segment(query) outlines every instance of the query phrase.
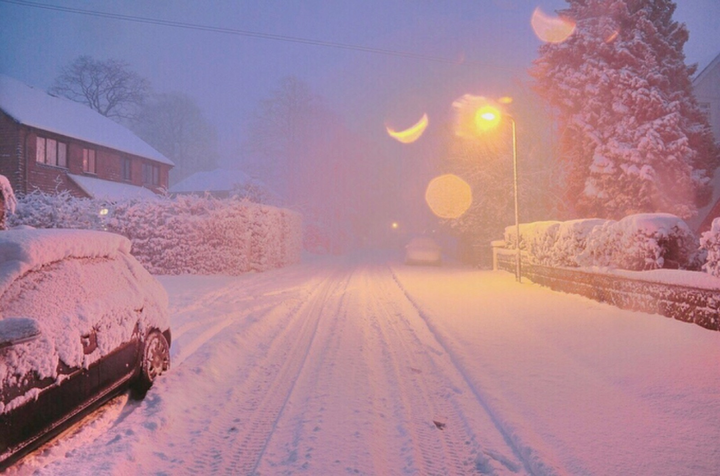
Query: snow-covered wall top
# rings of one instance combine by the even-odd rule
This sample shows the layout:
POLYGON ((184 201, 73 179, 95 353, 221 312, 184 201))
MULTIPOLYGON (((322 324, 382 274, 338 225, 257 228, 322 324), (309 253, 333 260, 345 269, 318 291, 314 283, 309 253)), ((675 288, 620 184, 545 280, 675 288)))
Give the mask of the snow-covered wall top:
POLYGON ((146 158, 165 164, 174 165, 172 161, 146 143, 125 127, 83 105, 64 98, 51 96, 44 91, 29 86, 8 76, 0 75, 0 109, 17 121, 22 124, 146 158))
POLYGON ((125 237, 115 234, 97 231, 52 229, 43 230, 31 229, 14 229, 0 232, 0 297, 4 294, 8 286, 18 277, 33 269, 37 269, 46 264, 56 262, 69 257, 80 258, 107 257, 114 257, 121 253, 129 256, 132 243, 125 237))

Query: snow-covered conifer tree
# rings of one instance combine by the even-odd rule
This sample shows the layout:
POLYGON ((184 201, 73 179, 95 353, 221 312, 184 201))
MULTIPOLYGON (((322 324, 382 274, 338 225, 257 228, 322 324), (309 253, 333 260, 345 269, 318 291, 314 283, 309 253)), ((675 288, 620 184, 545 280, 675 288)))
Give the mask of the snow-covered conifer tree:
POLYGON ((708 200, 708 181, 718 163, 718 150, 707 122, 692 94, 691 76, 696 66, 686 66, 683 47, 689 36, 686 26, 671 19, 676 6, 671 0, 567 0, 570 7, 558 13, 577 22, 575 32, 565 42, 544 44, 531 72, 536 80, 536 90, 558 111, 561 157, 565 167, 565 200, 570 208, 569 215, 615 218, 638 212, 669 212, 685 218, 695 214, 698 207, 708 200))

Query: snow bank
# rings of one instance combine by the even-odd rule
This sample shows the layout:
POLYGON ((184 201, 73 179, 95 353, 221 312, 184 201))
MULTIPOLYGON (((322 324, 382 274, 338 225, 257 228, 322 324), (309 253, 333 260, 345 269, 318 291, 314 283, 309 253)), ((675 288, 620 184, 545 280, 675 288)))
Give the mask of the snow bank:
POLYGON ((111 203, 100 200, 74 198, 67 193, 52 195, 36 192, 21 198, 16 214, 12 218, 11 225, 25 224, 40 228, 68 228, 101 229, 115 232, 129 238, 132 243, 132 253, 152 274, 224 274, 235 275, 249 271, 261 271, 300 262, 302 247, 302 217, 292 211, 231 198, 221 199, 188 195, 154 200, 129 199, 111 203))
MULTIPOLYGON (((61 362, 70 367, 87 367, 123 343, 129 341, 136 329, 143 334, 148 327, 163 329, 169 328, 168 301, 166 290, 130 255, 130 241, 125 237, 105 232, 82 230, 51 230, 18 229, 0 232, 0 319, 15 317, 35 319, 42 335, 33 341, 4 349, 0 365, 0 389, 13 387, 34 372, 38 378, 60 378, 58 371, 61 362), (82 336, 96 335, 97 348, 86 355, 83 350, 82 336)), ((0 403, 0 413, 14 408, 33 396, 32 392, 0 403)))

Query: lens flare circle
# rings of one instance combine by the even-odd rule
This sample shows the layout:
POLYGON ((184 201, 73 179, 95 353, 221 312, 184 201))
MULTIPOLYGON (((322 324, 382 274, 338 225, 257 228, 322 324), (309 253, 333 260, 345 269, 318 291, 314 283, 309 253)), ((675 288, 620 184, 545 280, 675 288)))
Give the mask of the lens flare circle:
POLYGON ((428 117, 426 113, 424 113, 420 120, 415 124, 409 128, 401 131, 396 131, 386 125, 386 128, 388 135, 400 142, 406 144, 413 143, 421 137, 428 125, 428 117))
POLYGON ((427 187, 425 195, 426 202, 433 213, 440 218, 451 219, 456 219, 463 215, 469 208, 472 202, 472 193, 471 188, 464 180, 457 176, 452 174, 446 174, 432 179, 427 187))
POLYGON ((546 14, 538 6, 534 11, 531 18, 531 25, 537 37, 542 41, 550 43, 561 43, 567 39, 575 30, 575 23, 572 19, 565 17, 552 17, 546 14))

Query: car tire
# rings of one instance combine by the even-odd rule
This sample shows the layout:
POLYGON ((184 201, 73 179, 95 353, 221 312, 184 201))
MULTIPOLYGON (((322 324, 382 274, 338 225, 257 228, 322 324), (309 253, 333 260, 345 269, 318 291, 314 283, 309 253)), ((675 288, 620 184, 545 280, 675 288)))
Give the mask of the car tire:
POLYGON ((142 353, 142 359, 140 367, 140 374, 134 384, 132 389, 135 398, 142 399, 158 377, 170 367, 170 354, 169 345, 163 334, 157 330, 152 330, 148 334, 145 340, 142 353))

